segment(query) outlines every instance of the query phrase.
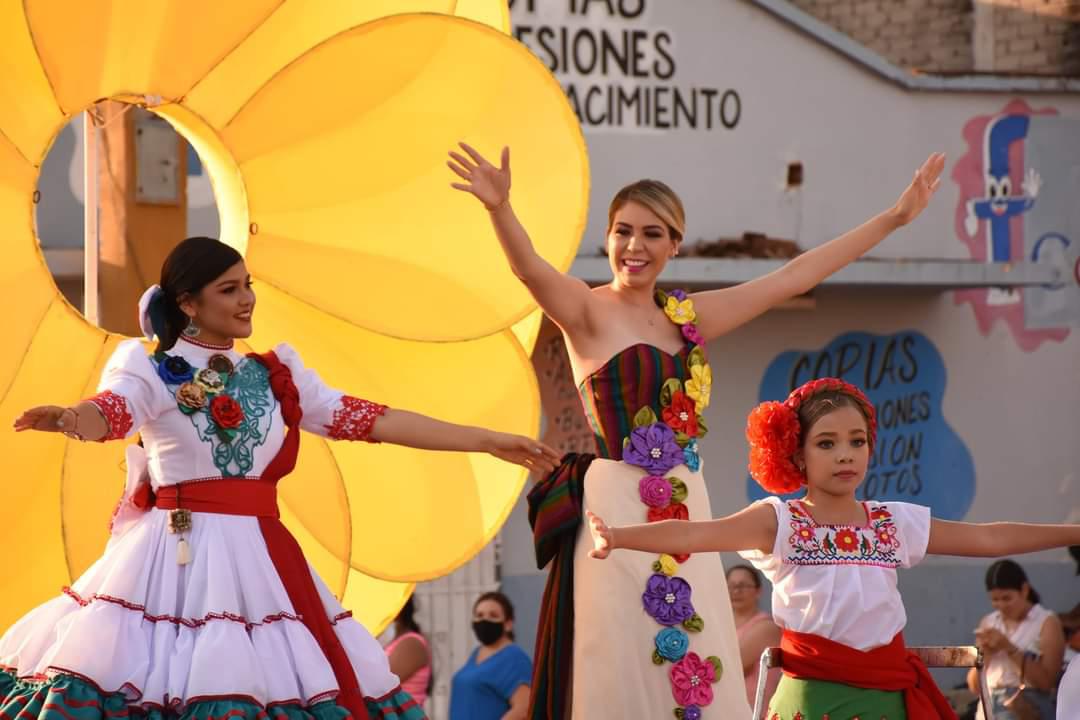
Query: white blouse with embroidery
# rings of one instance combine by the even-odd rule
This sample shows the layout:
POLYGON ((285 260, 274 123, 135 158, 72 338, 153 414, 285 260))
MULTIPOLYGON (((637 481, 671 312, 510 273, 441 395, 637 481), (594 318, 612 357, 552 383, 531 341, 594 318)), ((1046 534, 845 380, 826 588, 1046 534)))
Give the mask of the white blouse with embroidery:
MULTIPOLYGON (((337 679, 315 639, 298 616, 272 562, 256 517, 196 512, 184 537, 190 548, 190 562, 178 563, 178 538, 169 531, 169 511, 154 508, 138 512, 127 497, 119 506, 106 552, 62 594, 31 611, 0 638, 0 665, 25 678, 67 673, 87 678, 108 692, 123 692, 130 703, 181 711, 192 699, 244 696, 261 703, 314 703, 337 694, 337 679)), ((286 433, 265 366, 228 348, 206 347, 184 338, 158 363, 137 340, 122 343, 108 362, 94 402, 109 422, 109 440, 141 433, 145 451, 128 447, 130 495, 136 458, 154 487, 219 478, 258 478, 277 453, 286 433), (181 359, 196 372, 216 364, 225 374, 203 374, 199 380, 216 391, 211 398, 202 396, 203 390, 186 388, 192 406, 181 411, 176 392, 192 374, 181 359)), ((325 385, 286 344, 274 351, 291 372, 303 411, 302 429, 333 439, 366 440, 384 407, 346 395, 325 385)), ((324 582, 312 573, 325 610, 367 696, 379 699, 399 685, 379 644, 339 603, 324 582)))
POLYGON ((930 515, 928 507, 902 502, 864 502, 868 522, 861 526, 818 525, 807 508, 799 501, 785 501, 772 497, 761 501, 772 506, 777 515, 778 529, 773 552, 748 551, 739 553, 765 574, 773 585, 772 606, 774 619, 780 627, 803 633, 815 634, 860 650, 868 650, 889 644, 906 623, 906 614, 897 586, 896 567, 912 567, 924 558, 929 539, 930 515))
MULTIPOLYGON (((186 375, 172 375, 153 359, 137 339, 123 342, 108 361, 98 388, 99 394, 90 399, 102 412, 111 427, 108 439, 119 439, 141 431, 153 487, 190 481, 231 477, 258 478, 280 448, 286 432, 280 411, 268 383, 268 372, 262 364, 230 349, 212 347, 182 338, 166 355, 181 358, 196 371, 206 368, 214 355, 224 355, 236 368, 225 391, 243 408, 243 419, 233 439, 225 443, 218 435, 210 412, 182 413, 175 395, 186 375)), ((384 407, 347 395, 324 384, 315 371, 305 367, 292 346, 280 344, 273 351, 290 370, 301 400, 303 430, 333 439, 366 440, 384 407)))

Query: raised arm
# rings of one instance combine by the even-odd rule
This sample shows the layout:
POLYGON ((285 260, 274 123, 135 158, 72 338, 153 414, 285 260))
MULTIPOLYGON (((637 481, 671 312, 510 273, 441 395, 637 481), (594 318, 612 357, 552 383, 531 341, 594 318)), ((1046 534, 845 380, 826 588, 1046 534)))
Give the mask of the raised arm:
POLYGON ((945 555, 980 557, 996 557, 1037 551, 1080 544, 1080 525, 1058 525, 1000 522, 978 524, 932 519, 927 553, 945 555))
POLYGON ((766 504, 755 504, 725 518, 701 521, 666 520, 652 523, 609 528, 600 517, 591 512, 586 512, 594 544, 590 557, 603 559, 615 548, 676 555, 703 552, 727 552, 757 550, 768 554, 773 551, 778 525, 775 511, 766 504))
POLYGON ((508 148, 503 148, 500 167, 495 167, 467 144, 461 143, 461 147, 468 157, 456 152, 449 152, 451 159, 447 164, 464 182, 450 184, 453 188, 470 193, 483 203, 488 212, 497 237, 516 277, 522 281, 541 308, 556 324, 571 334, 591 331, 590 311, 592 293, 583 281, 560 272, 536 252, 527 232, 516 216, 510 204, 511 171, 508 148))
POLYGON ((769 274, 733 287, 692 294, 699 318, 698 330, 707 341, 716 338, 738 327, 784 301, 808 292, 832 274, 854 261, 877 245, 896 229, 912 221, 921 213, 940 184, 939 177, 945 165, 944 153, 936 153, 931 155, 916 173, 913 180, 893 207, 875 216, 856 228, 797 257, 769 274))
POLYGON ((409 411, 388 408, 374 423, 370 435, 370 440, 429 450, 476 452, 485 452, 505 461, 521 465, 544 474, 552 471, 560 459, 558 453, 546 445, 530 438, 486 429, 449 423, 409 411))

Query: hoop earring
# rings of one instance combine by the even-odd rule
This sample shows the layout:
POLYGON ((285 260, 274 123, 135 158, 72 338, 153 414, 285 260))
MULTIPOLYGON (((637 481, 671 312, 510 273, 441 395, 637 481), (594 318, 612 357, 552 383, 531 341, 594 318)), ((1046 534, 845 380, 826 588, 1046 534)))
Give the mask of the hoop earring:
POLYGON ((186 327, 182 330, 182 334, 186 337, 193 338, 197 337, 201 333, 201 328, 195 323, 194 319, 190 319, 186 327))

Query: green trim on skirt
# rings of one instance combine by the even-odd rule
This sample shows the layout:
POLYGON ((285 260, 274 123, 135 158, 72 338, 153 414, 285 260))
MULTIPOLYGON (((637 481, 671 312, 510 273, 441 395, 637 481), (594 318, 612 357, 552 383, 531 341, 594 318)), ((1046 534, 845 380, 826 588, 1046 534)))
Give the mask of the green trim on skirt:
POLYGON ((903 694, 899 691, 886 691, 862 688, 826 681, 795 679, 784 674, 772 698, 766 718, 770 720, 883 720, 907 720, 903 694))

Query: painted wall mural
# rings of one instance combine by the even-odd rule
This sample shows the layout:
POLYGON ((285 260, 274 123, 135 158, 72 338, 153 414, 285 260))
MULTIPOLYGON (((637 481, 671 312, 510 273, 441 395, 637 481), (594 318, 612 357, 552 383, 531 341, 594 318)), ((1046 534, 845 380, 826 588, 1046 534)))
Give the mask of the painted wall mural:
MULTIPOLYGON (((767 367, 759 389, 759 401, 784 399, 795 387, 818 377, 839 377, 862 388, 878 409, 879 437, 865 480, 857 492, 858 499, 907 501, 930 506, 935 517, 954 520, 964 518, 974 498, 976 482, 972 456, 957 432, 948 424, 942 409, 946 386, 946 369, 941 353, 927 337, 913 330, 884 336, 860 332, 847 333, 835 338, 818 351, 792 350, 781 353, 767 367)), ((767 493, 747 476, 747 494, 751 501, 763 498, 767 493)))
POLYGON ((1021 290, 1001 288, 961 290, 955 293, 956 303, 972 305, 981 334, 988 335, 999 320, 1006 324, 1019 347, 1030 353, 1046 341, 1063 341, 1080 322, 1080 206, 1075 199, 1080 196, 1080 119, 1063 117, 1053 108, 1034 109, 1021 99, 1008 103, 999 114, 973 117, 962 129, 968 150, 953 168, 952 178, 961 189, 955 215, 955 231, 974 259, 992 263, 1045 262, 1061 266, 1063 279, 1052 285, 1021 290))

